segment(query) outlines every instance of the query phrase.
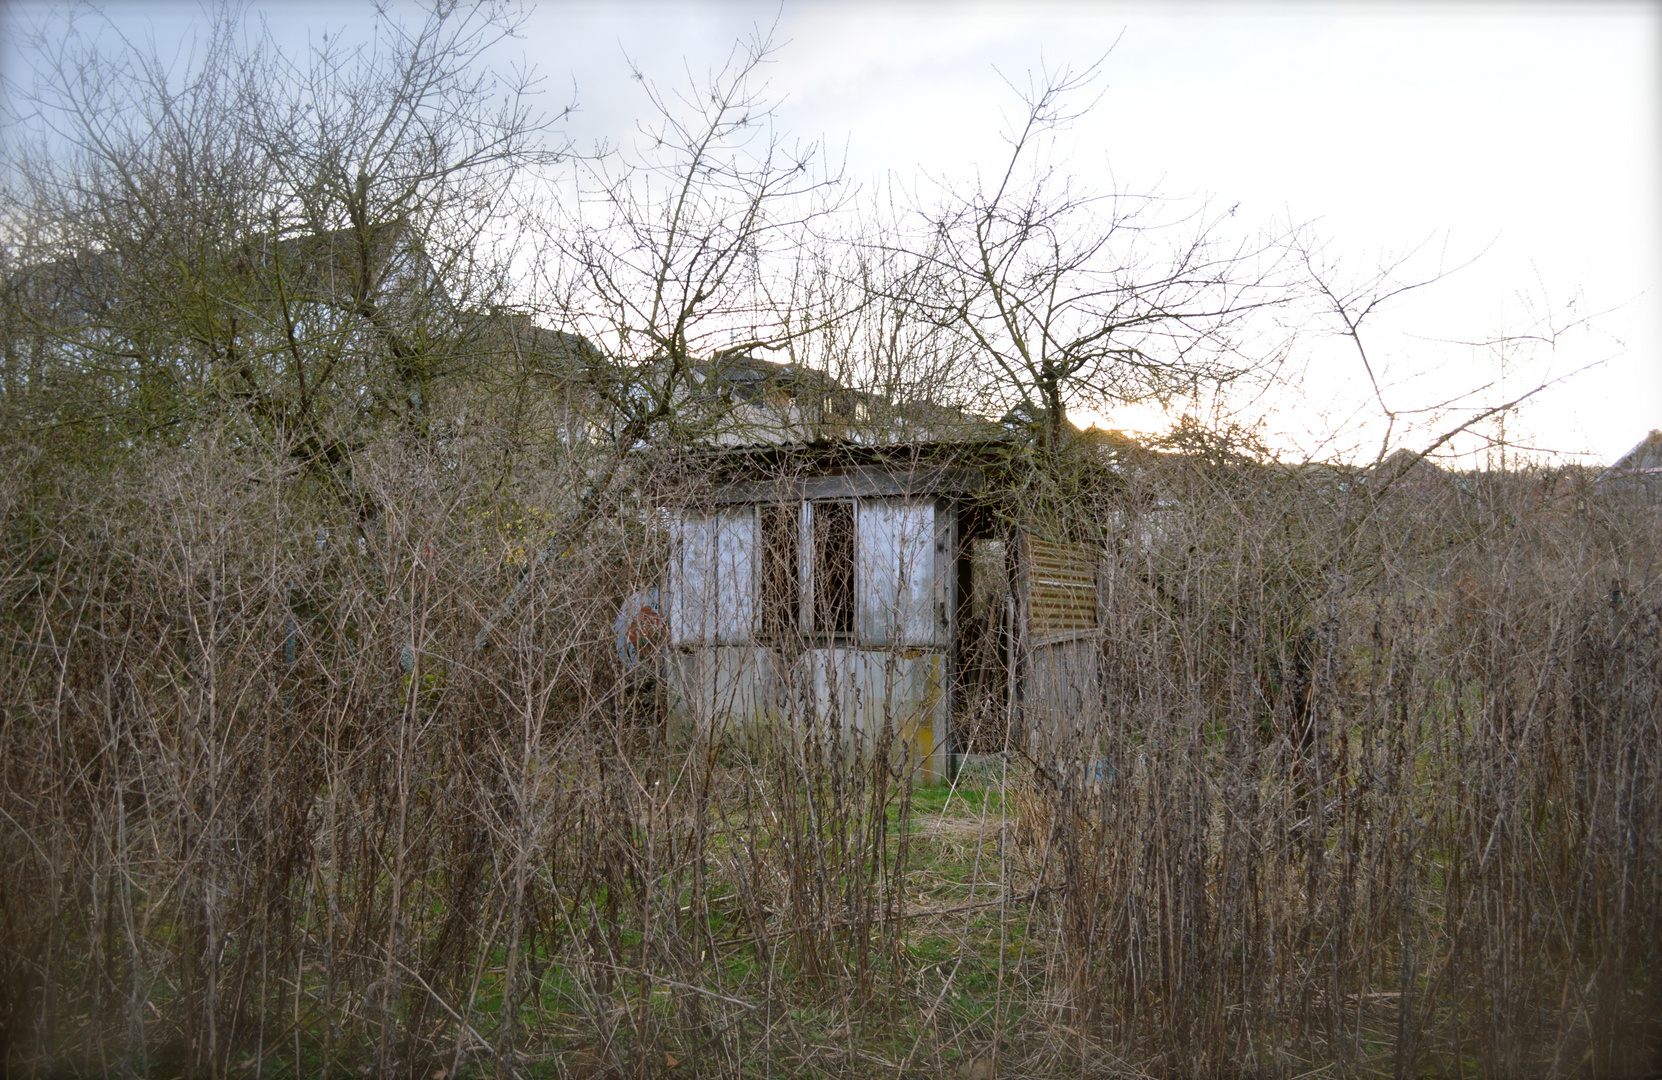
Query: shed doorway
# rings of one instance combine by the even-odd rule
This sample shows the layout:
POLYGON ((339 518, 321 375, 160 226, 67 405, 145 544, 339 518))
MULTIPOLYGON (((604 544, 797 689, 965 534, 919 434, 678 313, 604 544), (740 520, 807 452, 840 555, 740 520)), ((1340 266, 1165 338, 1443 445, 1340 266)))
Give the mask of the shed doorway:
POLYGON ((1015 611, 1009 547, 1004 539, 974 528, 977 523, 971 520, 958 552, 955 663, 954 667, 953 750, 958 756, 996 754, 1014 746, 1013 718, 1017 714, 1011 697, 1012 639, 1015 611))

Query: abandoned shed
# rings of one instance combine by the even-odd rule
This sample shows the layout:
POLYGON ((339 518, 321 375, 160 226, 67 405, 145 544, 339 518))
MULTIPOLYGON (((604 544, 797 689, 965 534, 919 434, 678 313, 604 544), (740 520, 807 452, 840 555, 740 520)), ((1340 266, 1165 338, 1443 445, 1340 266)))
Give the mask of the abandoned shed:
POLYGON ((1014 739, 1024 752, 1048 754, 1070 721, 1098 696, 1101 656, 1100 543, 1058 543, 1030 534, 997 512, 994 444, 983 441, 897 446, 807 444, 712 451, 701 455, 701 465, 718 479, 710 488, 669 508, 673 548, 664 595, 669 644, 662 671, 677 714, 698 725, 785 722, 888 745, 927 780, 949 776, 959 754, 1002 750, 1014 739))

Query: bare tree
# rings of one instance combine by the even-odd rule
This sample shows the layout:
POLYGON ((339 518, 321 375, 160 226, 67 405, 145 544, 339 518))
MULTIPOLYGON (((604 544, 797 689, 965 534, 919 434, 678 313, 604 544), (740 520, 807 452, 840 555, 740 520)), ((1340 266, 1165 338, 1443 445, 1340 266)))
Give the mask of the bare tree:
POLYGON ((1439 369, 1439 397, 1407 405, 1401 383, 1414 381, 1388 369, 1376 341, 1377 317, 1410 295, 1430 289, 1482 259, 1483 251, 1452 267, 1441 258, 1432 267, 1420 269, 1429 240, 1377 261, 1359 273, 1305 230, 1294 235, 1288 243, 1315 303, 1308 324, 1341 340, 1354 354, 1365 378, 1370 401, 1361 404, 1357 414, 1373 413, 1383 424, 1372 462, 1376 467, 1391 461, 1380 494, 1418 464, 1493 421, 1500 469, 1506 469, 1506 418, 1534 397, 1603 362, 1598 360, 1552 375, 1549 366, 1561 343, 1575 333, 1593 330, 1605 311, 1578 310, 1578 298, 1560 306, 1546 299, 1544 286, 1535 298, 1520 294, 1530 318, 1527 325, 1497 334, 1449 340, 1423 337, 1416 339, 1432 347, 1459 347, 1477 359, 1474 378, 1464 386, 1453 382, 1439 369), (1511 370, 1521 364, 1539 375, 1520 384, 1511 370))
POLYGON ((594 387, 623 420, 615 439, 626 448, 677 418, 677 406, 707 373, 694 365, 785 348, 804 328, 792 324, 791 302, 804 251, 844 202, 846 185, 819 143, 790 141, 776 130, 778 100, 770 96, 764 75, 778 48, 769 36, 759 31, 735 45, 720 68, 677 89, 666 89, 637 67, 632 72, 645 91, 652 112, 631 146, 600 146, 595 154, 578 159, 565 211, 552 219, 546 280, 558 315, 601 346, 617 365, 594 387))
POLYGON ((591 403, 598 454, 588 465, 583 493, 528 566, 524 577, 481 628, 475 643, 485 646, 492 628, 516 608, 545 560, 577 545, 617 492, 633 454, 649 447, 672 450, 699 443, 726 422, 732 402, 721 386, 724 366, 758 351, 778 351, 847 311, 844 304, 815 312, 811 327, 800 320, 802 253, 842 204, 845 186, 840 172, 826 167, 819 143, 788 142, 775 128, 777 100, 769 96, 763 75, 778 47, 761 31, 735 45, 720 68, 668 91, 637 67, 632 73, 644 88, 652 113, 633 144, 576 156, 563 202, 541 221, 543 249, 531 306, 593 345, 566 355, 562 377, 581 379, 591 403))
POLYGON ((1227 226, 1234 210, 1218 213, 1205 206, 1173 214, 1175 205, 1157 196, 1091 190, 1047 158, 1060 133, 1092 107, 1073 104, 1097 80, 1099 66, 1045 72, 1016 89, 1022 105, 1006 136, 1009 151, 999 174, 964 185, 942 184, 939 206, 924 209, 925 227, 917 230, 915 251, 933 269, 935 317, 942 328, 960 337, 976 359, 983 404, 1035 424, 1040 437, 1051 443, 1062 432, 1067 408, 1157 398, 1232 381, 1273 355, 1276 342, 1260 340, 1252 316, 1288 302, 1297 285, 1283 274, 1278 246, 1265 239, 1232 239, 1227 226))
POLYGON ((479 60, 517 25, 513 8, 439 3, 414 25, 381 12, 371 47, 353 49, 327 40, 304 56, 288 56, 233 9, 221 10, 199 55, 181 64, 124 38, 111 50, 112 26, 69 33, 96 18, 69 14, 38 28, 38 63, 27 86, 13 86, 5 205, 10 296, 7 365, 14 382, 25 348, 43 393, 10 399, 34 431, 61 424, 116 440, 186 438, 203 423, 230 423, 249 438, 281 442, 303 464, 336 467, 389 426, 426 434, 435 396, 459 374, 477 374, 483 325, 477 317, 506 287, 512 217, 524 174, 559 151, 548 142, 556 118, 538 110, 529 78, 501 78, 479 60))

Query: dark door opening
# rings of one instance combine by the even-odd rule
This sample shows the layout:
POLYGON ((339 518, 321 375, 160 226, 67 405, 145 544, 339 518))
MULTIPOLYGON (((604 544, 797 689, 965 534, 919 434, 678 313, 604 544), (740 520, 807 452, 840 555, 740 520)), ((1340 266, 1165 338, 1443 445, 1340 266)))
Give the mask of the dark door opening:
POLYGON ((965 515, 966 529, 957 560, 957 607, 952 730, 954 754, 992 754, 1008 749, 1016 733, 1010 730, 1010 698, 1011 626, 1014 617, 1007 545, 1003 539, 979 529, 970 515, 965 515))

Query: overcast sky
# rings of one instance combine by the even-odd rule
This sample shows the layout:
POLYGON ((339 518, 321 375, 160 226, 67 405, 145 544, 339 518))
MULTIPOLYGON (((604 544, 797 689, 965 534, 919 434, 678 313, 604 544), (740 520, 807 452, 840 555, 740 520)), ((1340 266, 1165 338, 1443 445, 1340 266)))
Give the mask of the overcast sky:
MULTIPOLYGON (((1590 364, 1599 365, 1535 399, 1508 431, 1523 442, 1608 462, 1662 422, 1662 7, 1655 4, 1082 4, 1032 5, 792 3, 540 4, 509 49, 537 64, 557 97, 574 85, 580 109, 569 130, 582 141, 626 138, 646 104, 624 57, 668 81, 687 68, 703 73, 758 22, 785 43, 771 72, 785 130, 845 148, 850 176, 871 184, 888 175, 962 177, 999 159, 1000 114, 1015 101, 997 71, 1019 79, 1040 64, 1086 66, 1106 54, 1100 105, 1070 133, 1070 168, 1092 184, 1210 197, 1248 222, 1311 221, 1354 269, 1432 238, 1421 267, 1483 258, 1387 314, 1371 344, 1388 366, 1387 404, 1409 409, 1504 376, 1507 391, 1590 364), (1439 343, 1527 331, 1547 309, 1562 320, 1609 308, 1590 331, 1513 353, 1503 373, 1489 352, 1439 343)), ((1313 434, 1340 423, 1355 446, 1372 431, 1361 365, 1332 342, 1311 344, 1301 358, 1302 384, 1260 407, 1288 448, 1319 449, 1313 434)), ((258 6, 283 38, 301 43, 307 30, 364 26, 368 4, 258 6)), ((180 41, 199 8, 128 3, 108 8, 123 25, 153 27, 160 41, 180 41)), ((1130 410, 1099 419, 1132 430, 1160 426, 1149 410, 1130 410)))

